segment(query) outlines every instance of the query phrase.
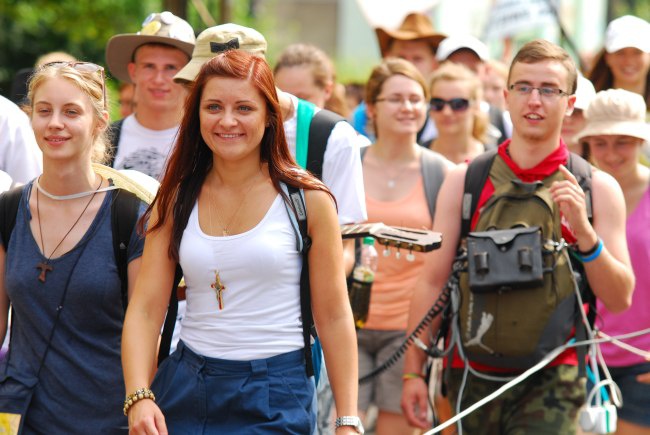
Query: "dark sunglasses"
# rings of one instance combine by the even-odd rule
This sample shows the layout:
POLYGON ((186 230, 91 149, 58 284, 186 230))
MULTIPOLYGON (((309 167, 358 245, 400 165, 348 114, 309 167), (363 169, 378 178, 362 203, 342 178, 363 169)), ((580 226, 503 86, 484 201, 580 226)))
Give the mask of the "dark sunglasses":
POLYGON ((103 95, 103 104, 105 111, 107 108, 106 89, 104 68, 101 66, 90 62, 72 61, 56 61, 47 63, 41 66, 41 68, 59 68, 70 67, 80 72, 89 73, 100 72, 102 89, 103 95))
POLYGON ((449 106, 453 111, 464 111, 468 109, 470 102, 468 99, 460 98, 454 98, 449 100, 445 100, 440 98, 432 98, 430 101, 430 106, 431 110, 438 112, 442 111, 446 105, 450 105, 449 106))

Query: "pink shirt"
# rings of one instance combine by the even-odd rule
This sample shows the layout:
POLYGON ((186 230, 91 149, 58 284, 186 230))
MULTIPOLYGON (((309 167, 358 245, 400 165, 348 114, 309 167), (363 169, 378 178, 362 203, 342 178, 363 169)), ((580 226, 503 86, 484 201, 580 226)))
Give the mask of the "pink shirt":
MULTIPOLYGON (((622 313, 616 314, 609 313, 602 303, 598 300, 598 316, 596 324, 602 331, 611 336, 619 335, 650 328, 650 195, 650 188, 644 194, 636 208, 627 218, 626 227, 626 234, 629 252, 633 269, 636 279, 636 284, 633 295, 631 307, 622 313)), ((633 365, 645 362, 643 358, 639 356, 610 343, 600 345, 603 355, 607 364, 616 367, 633 365)), ((625 340, 626 343, 645 351, 650 351, 650 334, 625 340)))
MULTIPOLYGON (((414 288, 424 264, 425 254, 414 253, 416 259, 412 262, 406 260, 407 251, 402 250, 400 259, 395 258, 395 248, 391 248, 391 255, 387 257, 383 256, 384 246, 375 245, 379 255, 378 268, 372 287, 368 319, 363 329, 380 330, 405 330, 407 326, 409 309, 414 288)), ((387 225, 430 229, 432 225, 421 175, 417 182, 408 194, 404 197, 395 201, 386 202, 373 199, 366 192, 366 203, 369 222, 382 222, 387 225)))

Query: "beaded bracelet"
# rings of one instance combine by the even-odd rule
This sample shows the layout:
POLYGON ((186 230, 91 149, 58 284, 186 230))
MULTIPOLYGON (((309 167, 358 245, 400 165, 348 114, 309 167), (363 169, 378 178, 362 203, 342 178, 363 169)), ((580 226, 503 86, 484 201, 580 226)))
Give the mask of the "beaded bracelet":
POLYGON ((126 396, 124 403, 123 412, 125 416, 126 416, 130 407, 138 401, 144 399, 150 399, 154 401, 156 400, 153 391, 148 388, 141 388, 136 390, 133 394, 126 396))
POLYGON ((402 375, 402 379, 403 381, 411 379, 423 379, 426 377, 422 374, 418 373, 405 373, 402 375))

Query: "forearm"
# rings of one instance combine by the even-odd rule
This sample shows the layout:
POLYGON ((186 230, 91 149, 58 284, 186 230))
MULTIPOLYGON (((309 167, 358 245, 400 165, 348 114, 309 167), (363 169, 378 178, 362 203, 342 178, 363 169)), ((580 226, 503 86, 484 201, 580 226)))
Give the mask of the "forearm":
POLYGON ((358 381, 359 377, 358 368, 357 341, 351 311, 348 311, 349 315, 341 315, 328 321, 327 327, 319 329, 319 335, 323 349, 329 379, 335 401, 337 416, 357 416, 358 381))
POLYGON ((140 388, 149 387, 155 371, 161 321, 155 321, 147 310, 139 310, 135 307, 130 306, 125 319, 122 340, 122 362, 124 374, 126 393, 130 394, 140 388))
POLYGON ((615 313, 623 311, 629 307, 631 303, 635 280, 634 275, 628 266, 618 260, 613 256, 604 248, 600 255, 593 261, 584 264, 585 270, 589 284, 593 292, 596 296, 605 306, 610 312, 615 313))

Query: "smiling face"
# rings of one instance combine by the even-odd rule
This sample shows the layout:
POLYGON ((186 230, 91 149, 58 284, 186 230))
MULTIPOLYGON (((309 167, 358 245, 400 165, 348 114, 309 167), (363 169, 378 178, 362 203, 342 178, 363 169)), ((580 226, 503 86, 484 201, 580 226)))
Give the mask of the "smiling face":
POLYGON ((368 104, 368 114, 374 121, 377 137, 382 137, 388 134, 399 134, 416 135, 424 123, 426 115, 426 102, 423 88, 417 81, 402 75, 393 75, 384 81, 380 92, 373 104, 368 104))
POLYGON ((633 47, 627 47, 612 53, 605 53, 605 61, 611 70, 615 84, 619 85, 636 86, 640 84, 645 84, 650 70, 650 54, 633 47))
POLYGON ((469 101, 470 106, 462 110, 453 111, 449 104, 444 104, 442 111, 430 110, 430 117, 434 120, 440 136, 464 134, 471 137, 476 113, 480 109, 476 101, 474 101, 468 82, 459 80, 437 80, 433 85, 431 89, 431 99, 437 98, 447 101, 458 99, 464 99, 469 101))
MULTIPOLYGON (((522 139, 529 143, 543 142, 556 144, 559 138, 563 119, 572 113, 575 96, 561 95, 553 95, 541 96, 538 90, 534 90, 529 94, 521 94, 514 90, 506 90, 505 97, 513 124, 513 138, 522 139)), ((539 62, 531 63, 517 62, 511 68, 509 85, 521 84, 536 87, 551 87, 570 92, 569 87, 568 71, 560 61, 546 60, 539 62)))
POLYGON ((102 127, 96 120, 95 112, 89 96, 67 79, 60 77, 48 77, 34 91, 32 99, 32 126, 38 144, 43 153, 44 160, 53 159, 59 160, 64 159, 71 160, 78 159, 90 161, 94 139, 102 127))
POLYGON ((639 138, 622 135, 601 135, 586 137, 585 141, 589 144, 590 154, 597 166, 618 179, 626 174, 629 174, 633 172, 640 156, 643 140, 639 138))
POLYGON ((129 74, 135 86, 135 99, 138 103, 138 109, 162 111, 176 111, 181 110, 187 92, 184 86, 174 82, 173 77, 189 60, 186 54, 180 50, 169 46, 149 44, 138 48, 135 54, 135 61, 128 65, 129 74))
POLYGON ((264 134, 267 121, 267 111, 266 102, 259 91, 253 86, 249 80, 221 77, 215 77, 208 80, 201 95, 199 113, 201 136, 212 152, 215 160, 232 161, 248 158, 259 159, 259 147, 264 134))

